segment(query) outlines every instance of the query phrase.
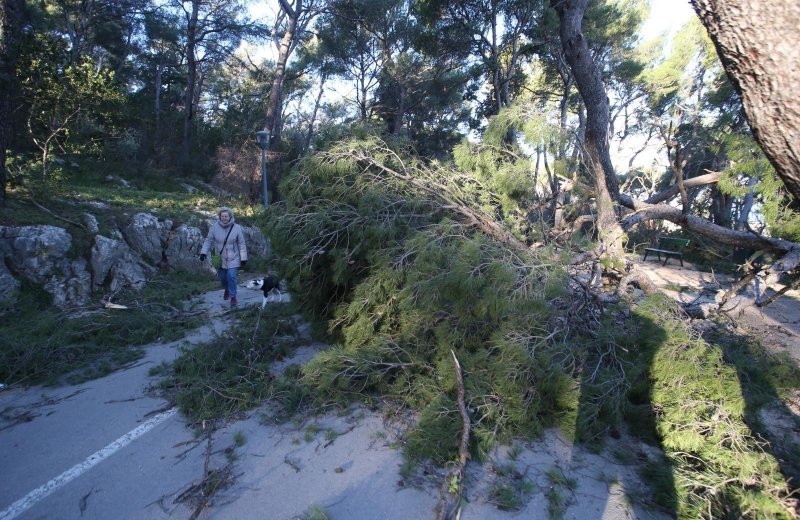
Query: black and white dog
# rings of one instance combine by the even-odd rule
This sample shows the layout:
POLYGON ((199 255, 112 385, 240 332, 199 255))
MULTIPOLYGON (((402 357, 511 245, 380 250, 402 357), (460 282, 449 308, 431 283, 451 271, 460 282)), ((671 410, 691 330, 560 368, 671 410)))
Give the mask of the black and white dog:
POLYGON ((272 292, 277 292, 280 299, 281 292, 279 286, 279 280, 273 274, 267 274, 265 277, 249 281, 245 286, 247 288, 253 290, 262 290, 263 294, 262 309, 263 309, 271 298, 272 292))

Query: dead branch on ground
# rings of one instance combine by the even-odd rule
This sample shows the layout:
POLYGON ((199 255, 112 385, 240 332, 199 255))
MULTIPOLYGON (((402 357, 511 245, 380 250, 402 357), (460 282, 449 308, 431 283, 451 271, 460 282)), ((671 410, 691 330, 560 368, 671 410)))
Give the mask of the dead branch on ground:
POLYGON ((461 502, 466 463, 469 457, 468 445, 470 432, 470 419, 466 409, 464 385, 461 368, 455 352, 451 350, 454 364, 457 386, 457 401, 463 425, 459 447, 459 457, 458 462, 450 467, 442 484, 440 501, 438 506, 437 520, 456 520, 460 518, 461 502))

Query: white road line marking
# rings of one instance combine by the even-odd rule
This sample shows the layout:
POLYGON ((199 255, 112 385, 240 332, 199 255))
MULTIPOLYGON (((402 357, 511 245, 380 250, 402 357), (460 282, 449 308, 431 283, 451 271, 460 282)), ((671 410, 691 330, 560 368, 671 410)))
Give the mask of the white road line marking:
POLYGON ((153 417, 89 457, 83 461, 22 498, 0 513, 0 520, 10 520, 17 517, 35 504, 113 454, 150 430, 172 416, 177 412, 177 408, 172 408, 153 417))

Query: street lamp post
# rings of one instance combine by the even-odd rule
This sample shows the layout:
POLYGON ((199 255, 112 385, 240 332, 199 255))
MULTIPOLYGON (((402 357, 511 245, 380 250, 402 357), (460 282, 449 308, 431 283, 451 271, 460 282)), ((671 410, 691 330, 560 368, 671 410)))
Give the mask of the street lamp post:
POLYGON ((268 130, 262 130, 257 132, 257 139, 262 151, 261 161, 262 171, 262 179, 263 203, 265 208, 269 206, 268 185, 266 159, 266 151, 268 147, 270 134, 268 130))

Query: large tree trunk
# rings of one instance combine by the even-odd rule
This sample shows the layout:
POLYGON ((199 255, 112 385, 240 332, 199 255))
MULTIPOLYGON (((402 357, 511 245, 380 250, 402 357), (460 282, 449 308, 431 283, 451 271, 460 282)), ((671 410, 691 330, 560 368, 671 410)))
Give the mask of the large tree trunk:
POLYGON ((14 92, 16 92, 16 69, 18 54, 18 43, 17 38, 21 33, 20 27, 24 0, 1 0, 0 5, 0 208, 5 207, 6 189, 6 152, 12 142, 12 109, 14 92))
POLYGON ((615 256, 621 256, 622 252, 624 234, 618 221, 614 208, 614 199, 618 198, 619 184, 611 162, 609 148, 609 120, 610 116, 609 103, 601 77, 589 51, 587 42, 581 31, 583 17, 590 0, 551 0, 551 5, 558 13, 560 20, 560 35, 565 57, 570 66, 574 79, 587 110, 586 128, 583 161, 593 178, 596 195, 596 222, 600 240, 606 251, 615 256))
POLYGON ((298 0, 293 10, 285 0, 281 0, 281 5, 287 16, 287 24, 282 38, 279 45, 279 53, 269 96, 269 103, 266 116, 265 124, 272 137, 270 141, 270 153, 268 157, 268 168, 270 179, 271 200, 279 200, 278 186, 282 176, 282 169, 280 149, 281 124, 282 92, 286 71, 286 66, 292 49, 298 22, 302 13, 303 5, 302 0, 298 0))
POLYGON ((191 132, 193 121, 194 112, 195 88, 197 72, 196 49, 197 27, 199 12, 199 4, 200 0, 192 0, 192 10, 188 20, 187 33, 187 81, 184 99, 184 117, 183 134, 181 152, 181 163, 184 173, 188 173, 191 139, 191 132))
POLYGON ((800 91, 800 4, 797 0, 778 0, 766 2, 762 0, 690 0, 710 36, 731 82, 742 97, 744 108, 755 137, 796 202, 800 204, 800 91))

